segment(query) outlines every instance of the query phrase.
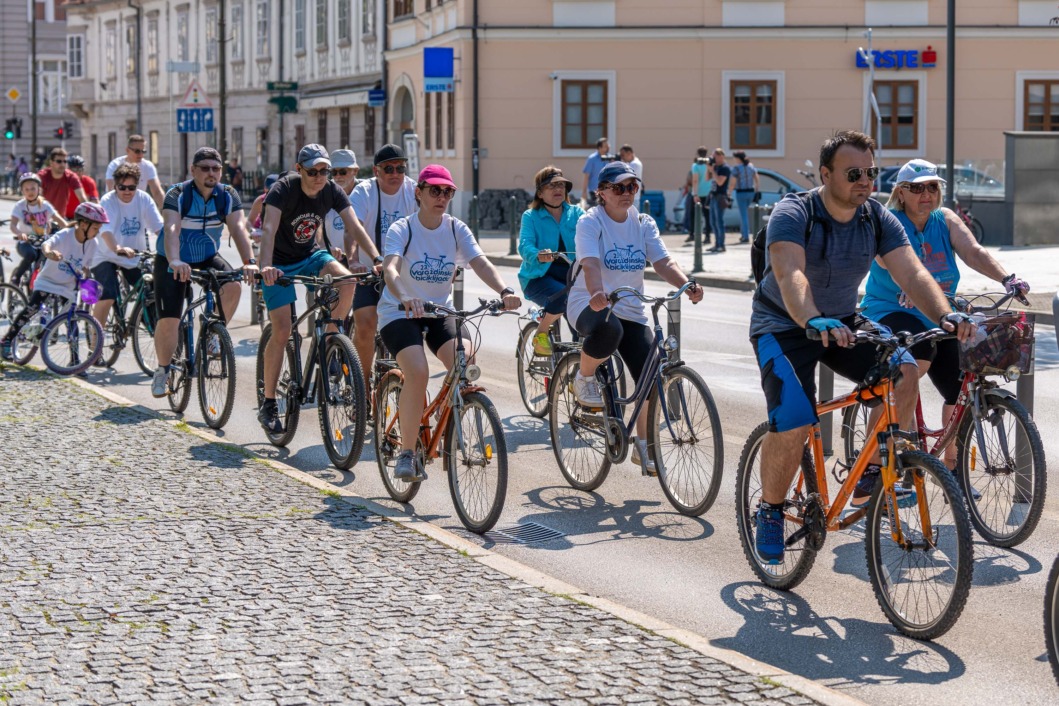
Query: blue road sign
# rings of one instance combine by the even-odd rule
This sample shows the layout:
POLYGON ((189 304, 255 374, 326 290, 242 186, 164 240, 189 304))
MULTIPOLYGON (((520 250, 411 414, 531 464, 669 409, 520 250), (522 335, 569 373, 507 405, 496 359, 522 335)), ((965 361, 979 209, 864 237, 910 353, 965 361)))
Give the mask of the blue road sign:
POLYGON ((210 132, 214 132, 214 117, 212 108, 178 108, 176 111, 177 133, 189 133, 210 132))
POLYGON ((368 91, 368 103, 369 107, 381 107, 385 105, 386 101, 386 89, 373 89, 368 91))

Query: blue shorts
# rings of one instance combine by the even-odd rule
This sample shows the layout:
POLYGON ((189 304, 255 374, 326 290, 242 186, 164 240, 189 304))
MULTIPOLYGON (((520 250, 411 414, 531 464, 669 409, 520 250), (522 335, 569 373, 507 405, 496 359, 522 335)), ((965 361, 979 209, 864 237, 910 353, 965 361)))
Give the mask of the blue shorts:
MULTIPOLYGON (((337 260, 325 250, 321 249, 312 253, 308 258, 297 263, 274 265, 286 276, 318 276, 321 270, 328 264, 337 260)), ((262 293, 266 306, 269 311, 288 305, 296 301, 296 292, 294 286, 269 285, 262 285, 262 293)))
POLYGON ((544 275, 529 281, 524 289, 524 293, 527 299, 544 309, 546 313, 554 315, 564 313, 566 309, 567 299, 567 292, 562 292, 566 287, 567 273, 570 267, 564 263, 556 261, 552 264, 544 275))

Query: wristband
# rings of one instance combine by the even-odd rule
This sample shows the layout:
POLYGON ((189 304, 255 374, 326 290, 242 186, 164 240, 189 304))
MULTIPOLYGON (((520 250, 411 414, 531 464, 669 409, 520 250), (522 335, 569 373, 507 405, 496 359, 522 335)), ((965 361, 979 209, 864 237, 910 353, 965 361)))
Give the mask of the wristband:
POLYGON ((503 289, 499 294, 502 297, 515 294, 515 290, 509 286, 503 289))

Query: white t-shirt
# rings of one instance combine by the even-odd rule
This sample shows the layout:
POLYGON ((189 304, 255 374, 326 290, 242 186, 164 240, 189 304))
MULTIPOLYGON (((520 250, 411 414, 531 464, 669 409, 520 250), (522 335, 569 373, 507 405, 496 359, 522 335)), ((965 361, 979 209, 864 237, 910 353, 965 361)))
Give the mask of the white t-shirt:
POLYGON ((634 159, 628 163, 629 167, 633 170, 637 177, 642 183, 643 179, 643 165, 640 159, 634 156, 634 159))
MULTIPOLYGON (((359 182, 350 196, 350 201, 355 213, 365 229, 370 239, 375 242, 376 248, 381 251, 390 227, 398 219, 415 214, 419 210, 415 200, 416 182, 406 176, 404 182, 396 194, 390 196, 382 193, 375 178, 359 182), (381 200, 381 209, 380 238, 376 241, 375 234, 376 224, 379 217, 379 207, 381 200)), ((372 264, 366 254, 362 253, 360 257, 362 264, 371 266, 372 264)))
MULTIPOLYGON (((345 227, 341 217, 333 208, 328 212, 324 220, 324 228, 329 247, 338 248, 344 252, 344 247, 345 227)), ((352 194, 347 194, 350 198, 352 194)))
MULTIPOLYGON (((58 232, 43 243, 61 255, 64 260, 68 259, 73 261, 79 273, 83 270, 84 266, 91 263, 96 253, 96 238, 84 242, 76 242, 75 227, 69 227, 58 232)), ((34 283, 34 290, 56 294, 72 299, 75 294, 76 279, 69 264, 46 259, 44 264, 34 283)))
MULTIPOLYGON (((655 263, 667 257, 668 253, 654 220, 646 217, 641 221, 639 212, 633 206, 629 210, 627 219, 621 223, 613 221, 601 206, 590 209, 577 223, 575 241, 578 264, 586 257, 599 258, 603 291, 609 293, 621 286, 631 286, 643 292, 644 271, 648 263, 655 263)), ((579 273, 568 296, 568 316, 573 323, 588 305, 590 298, 583 271, 579 273)), ((643 303, 634 296, 623 295, 613 307, 614 314, 622 319, 644 324, 648 322, 643 303)))
MULTIPOLYGON (((158 178, 157 170, 154 164, 150 161, 146 159, 142 159, 138 164, 141 172, 141 176, 138 186, 140 190, 146 191, 150 180, 158 178)), ((127 156, 121 156, 116 158, 109 163, 106 171, 105 178, 109 180, 113 180, 115 170, 119 166, 127 161, 127 156)))
POLYGON ((12 217, 18 219, 17 229, 21 233, 29 235, 46 235, 49 231, 49 223, 53 215, 57 213, 54 207, 46 200, 40 198, 37 204, 31 205, 23 198, 16 203, 12 211, 12 217))
MULTIPOLYGON (((400 272, 406 291, 425 301, 452 306, 452 280, 457 266, 465 266, 474 259, 484 254, 467 225, 446 213, 439 227, 433 230, 426 229, 416 215, 397 220, 386 232, 382 253, 384 257, 395 254, 402 256, 400 272)), ((405 318, 405 312, 398 309, 399 299, 387 287, 383 289, 377 310, 379 329, 394 321, 405 318)))
MULTIPOLYGON (((123 204, 117 191, 108 192, 100 201, 111 222, 103 225, 100 232, 112 232, 117 246, 141 250, 150 250, 151 234, 155 234, 162 230, 164 222, 153 199, 145 191, 137 190, 130 204, 123 204)), ((105 262, 112 262, 122 267, 128 268, 137 267, 138 258, 123 257, 110 250, 105 243, 100 242, 92 266, 105 262)))

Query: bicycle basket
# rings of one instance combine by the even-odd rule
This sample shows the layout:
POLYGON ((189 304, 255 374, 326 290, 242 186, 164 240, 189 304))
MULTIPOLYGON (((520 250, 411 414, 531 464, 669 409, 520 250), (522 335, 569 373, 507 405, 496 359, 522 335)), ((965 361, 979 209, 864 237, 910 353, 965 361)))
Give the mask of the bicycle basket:
POLYGON ((1033 313, 1012 311, 981 321, 973 339, 960 344, 960 370, 977 374, 1000 375, 1015 367, 1023 374, 1029 373, 1032 356, 1035 318, 1033 313))
POLYGON ((100 299, 102 292, 102 286, 99 281, 92 279, 85 279, 80 283, 81 299, 84 303, 91 304, 97 303, 100 299))

